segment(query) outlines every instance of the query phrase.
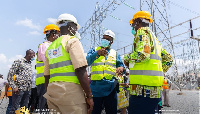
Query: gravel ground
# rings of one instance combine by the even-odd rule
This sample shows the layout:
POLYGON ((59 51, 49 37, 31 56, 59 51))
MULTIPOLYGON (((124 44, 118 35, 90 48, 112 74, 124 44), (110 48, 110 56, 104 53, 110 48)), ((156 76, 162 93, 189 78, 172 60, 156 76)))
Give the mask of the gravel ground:
POLYGON ((199 99, 200 96, 199 95, 200 92, 196 90, 182 90, 183 95, 176 95, 181 92, 177 90, 171 90, 169 93, 169 105, 172 107, 166 107, 162 108, 162 110, 163 114, 199 114, 199 108, 200 104, 199 99))
MULTIPOLYGON (((169 103, 171 107, 166 107, 162 108, 162 110, 163 114, 198 114, 200 113, 199 108, 200 104, 199 99, 200 98, 199 94, 200 92, 195 90, 183 90, 182 93, 184 94, 180 95, 176 95, 181 92, 177 90, 170 90, 169 96, 170 98, 168 99, 170 99, 169 103)), ((5 114, 7 105, 8 103, 8 99, 0 99, 0 114, 5 114)))

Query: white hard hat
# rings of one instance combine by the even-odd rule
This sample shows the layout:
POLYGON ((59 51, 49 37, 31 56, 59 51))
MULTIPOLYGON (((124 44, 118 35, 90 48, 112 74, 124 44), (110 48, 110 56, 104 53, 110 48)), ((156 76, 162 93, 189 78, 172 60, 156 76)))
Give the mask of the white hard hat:
POLYGON ((59 25, 59 22, 62 21, 69 21, 74 23, 77 24, 77 27, 79 30, 80 26, 77 22, 77 20, 74 16, 70 14, 64 13, 65 14, 61 14, 58 18, 56 22, 57 25, 59 25))
POLYGON ((114 32, 113 32, 110 30, 106 30, 103 35, 107 35, 113 38, 113 41, 115 39, 115 35, 114 32))

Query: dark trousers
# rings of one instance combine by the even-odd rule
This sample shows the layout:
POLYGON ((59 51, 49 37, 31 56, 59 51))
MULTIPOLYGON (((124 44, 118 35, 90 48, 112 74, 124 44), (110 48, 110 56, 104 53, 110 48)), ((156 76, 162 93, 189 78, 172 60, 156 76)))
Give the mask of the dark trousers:
POLYGON ((19 90, 19 94, 14 94, 13 92, 12 97, 12 104, 11 109, 9 113, 10 114, 15 114, 15 110, 19 109, 20 107, 24 107, 25 105, 25 108, 28 108, 28 104, 30 95, 30 91, 23 91, 19 90))
POLYGON ((37 87, 33 88, 31 90, 31 97, 29 98, 29 102, 28 107, 30 108, 30 112, 33 112, 36 108, 37 110, 38 98, 37 91, 37 87))
POLYGON ((46 109, 47 107, 46 108, 47 104, 46 98, 43 97, 43 96, 46 92, 45 88, 45 84, 39 84, 41 85, 37 85, 37 92, 39 99, 38 105, 38 109, 42 110, 40 109, 46 109))
POLYGON ((131 96, 129 100, 129 111, 128 109, 129 114, 155 114, 155 110, 157 107, 159 102, 159 98, 151 98, 142 96, 138 96, 132 95, 131 96))
POLYGON ((10 114, 9 113, 11 109, 12 103, 12 96, 8 96, 9 100, 9 102, 6 112, 6 114, 10 114))
POLYGON ((94 104, 94 105, 93 109, 92 114, 101 114, 101 112, 104 106, 105 108, 106 114, 117 114, 117 93, 115 88, 108 96, 102 97, 95 97, 93 98, 94 104))

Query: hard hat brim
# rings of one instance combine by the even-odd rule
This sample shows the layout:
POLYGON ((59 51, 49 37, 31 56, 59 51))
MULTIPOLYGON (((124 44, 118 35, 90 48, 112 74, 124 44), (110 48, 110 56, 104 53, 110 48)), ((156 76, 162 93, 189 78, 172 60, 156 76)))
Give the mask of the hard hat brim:
MULTIPOLYGON (((128 22, 131 24, 133 24, 134 20, 135 19, 132 19, 128 22)), ((149 18, 151 24, 153 21, 150 17, 150 20, 149 18)))

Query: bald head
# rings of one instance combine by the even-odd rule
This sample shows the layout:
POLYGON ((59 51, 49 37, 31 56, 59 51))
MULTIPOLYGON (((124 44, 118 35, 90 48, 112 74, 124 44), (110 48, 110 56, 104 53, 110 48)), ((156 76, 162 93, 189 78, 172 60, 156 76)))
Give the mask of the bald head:
POLYGON ((32 58, 35 56, 35 52, 31 49, 30 49, 26 51, 26 56, 25 57, 29 62, 31 59, 32 58))
POLYGON ((30 49, 26 51, 26 55, 33 53, 35 52, 31 49, 30 49))

